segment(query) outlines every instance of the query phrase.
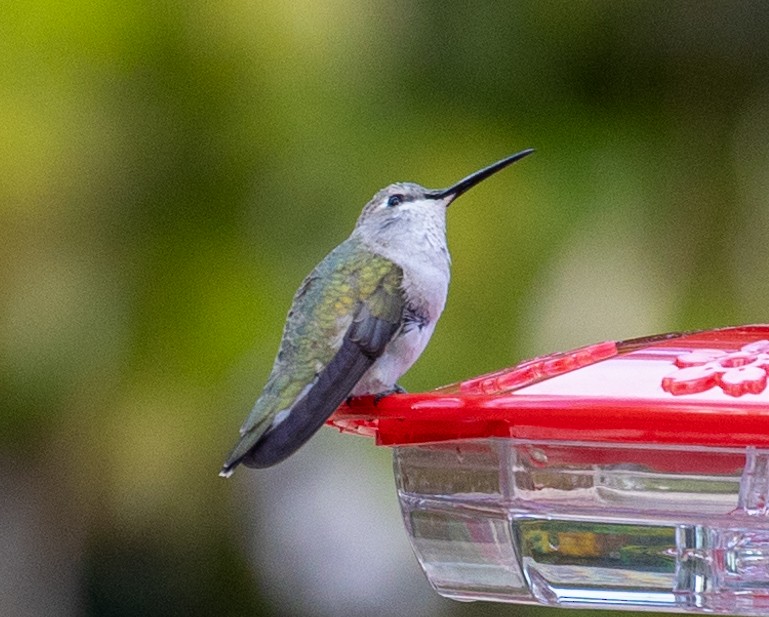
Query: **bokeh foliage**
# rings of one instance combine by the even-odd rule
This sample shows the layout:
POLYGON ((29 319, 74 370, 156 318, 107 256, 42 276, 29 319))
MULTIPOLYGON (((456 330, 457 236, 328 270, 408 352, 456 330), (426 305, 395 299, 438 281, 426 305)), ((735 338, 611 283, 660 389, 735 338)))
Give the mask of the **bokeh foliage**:
MULTIPOLYGON (((602 339, 625 338, 667 330, 766 321, 769 202, 769 9, 763 2, 527 2, 453 5, 437 2, 182 2, 10 0, 0 14, 0 373, 3 412, 0 416, 0 480, 6 504, 0 516, 11 530, 3 552, 12 576, 0 584, 8 614, 47 614, 120 615, 271 615, 284 610, 263 596, 257 557, 247 555, 248 521, 242 516, 243 484, 220 482, 215 473, 270 366, 290 299, 304 274, 349 232, 362 205, 380 187, 396 179, 443 187, 486 163, 528 146, 539 152, 465 196, 450 212, 449 240, 455 263, 448 307, 429 349, 402 383, 410 390, 427 389, 544 353, 602 339)), ((552 614, 550 610, 442 603, 440 611, 458 614, 552 614)), ((379 478, 388 475, 381 457, 371 459, 379 478)))

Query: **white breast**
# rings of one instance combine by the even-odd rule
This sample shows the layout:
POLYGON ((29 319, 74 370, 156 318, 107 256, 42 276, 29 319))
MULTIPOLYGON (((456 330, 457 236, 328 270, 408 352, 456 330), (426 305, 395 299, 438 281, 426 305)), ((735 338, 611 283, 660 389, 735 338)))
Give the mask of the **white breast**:
POLYGON ((391 390, 399 379, 419 357, 427 345, 445 305, 450 277, 450 259, 446 244, 445 229, 445 218, 427 210, 439 204, 423 202, 423 211, 416 203, 407 231, 368 244, 372 250, 399 265, 403 271, 403 289, 409 308, 425 318, 425 323, 421 328, 414 325, 398 334, 387 346, 382 354, 353 389, 353 395, 374 394, 391 390), (421 216, 430 216, 429 220, 420 221, 421 216))

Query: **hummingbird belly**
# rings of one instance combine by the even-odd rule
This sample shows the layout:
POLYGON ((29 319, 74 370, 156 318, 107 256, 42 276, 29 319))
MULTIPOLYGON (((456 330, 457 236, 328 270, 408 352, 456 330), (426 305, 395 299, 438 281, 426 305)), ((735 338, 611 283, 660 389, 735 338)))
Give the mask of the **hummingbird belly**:
POLYGON ((419 326, 407 327, 387 345, 384 352, 375 362, 356 385, 351 394, 355 396, 385 392, 393 389, 398 379, 409 369, 422 353, 433 333, 437 319, 419 326))

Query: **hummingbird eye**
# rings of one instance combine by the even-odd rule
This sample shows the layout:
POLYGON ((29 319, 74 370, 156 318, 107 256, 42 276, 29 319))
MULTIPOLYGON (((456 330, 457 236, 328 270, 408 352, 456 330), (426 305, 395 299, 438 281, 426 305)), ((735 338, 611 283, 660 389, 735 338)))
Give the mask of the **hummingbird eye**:
POLYGON ((403 196, 398 194, 394 195, 392 195, 388 198, 387 203, 387 207, 394 207, 400 205, 403 201, 403 196))

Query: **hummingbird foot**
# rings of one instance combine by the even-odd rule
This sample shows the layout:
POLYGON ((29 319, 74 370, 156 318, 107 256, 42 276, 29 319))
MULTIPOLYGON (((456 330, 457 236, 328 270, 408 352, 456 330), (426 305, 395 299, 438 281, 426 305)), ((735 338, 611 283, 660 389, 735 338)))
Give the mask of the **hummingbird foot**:
POLYGON ((407 393, 405 389, 396 383, 393 387, 389 389, 374 395, 374 405, 376 406, 383 398, 392 394, 402 394, 407 393))

